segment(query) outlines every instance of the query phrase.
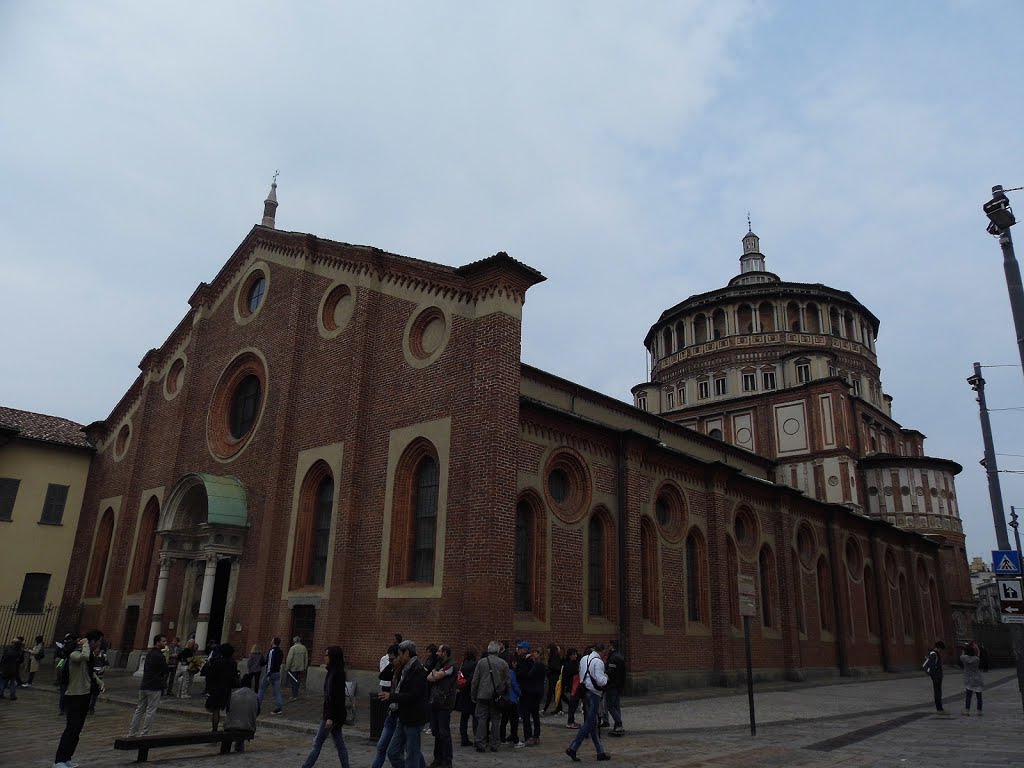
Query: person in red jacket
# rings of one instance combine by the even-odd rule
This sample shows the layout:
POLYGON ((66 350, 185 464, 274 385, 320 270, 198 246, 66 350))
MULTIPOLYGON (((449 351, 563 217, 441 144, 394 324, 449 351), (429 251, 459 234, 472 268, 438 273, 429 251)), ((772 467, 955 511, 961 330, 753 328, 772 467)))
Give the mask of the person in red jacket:
POLYGON ((349 768, 349 757, 342 730, 347 715, 346 704, 346 675, 343 651, 340 646, 329 646, 324 653, 327 672, 324 684, 324 698, 322 718, 310 752, 302 768, 311 768, 317 761, 324 743, 329 735, 333 740, 342 768, 349 768))

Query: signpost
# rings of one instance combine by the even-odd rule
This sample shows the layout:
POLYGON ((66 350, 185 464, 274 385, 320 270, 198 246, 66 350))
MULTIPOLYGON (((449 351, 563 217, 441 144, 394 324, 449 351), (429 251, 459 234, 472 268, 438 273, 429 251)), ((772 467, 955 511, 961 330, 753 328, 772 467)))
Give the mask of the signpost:
POLYGON ((756 736, 756 726, 753 692, 751 642, 750 637, 750 616, 756 616, 756 585, 753 577, 739 574, 737 578, 738 588, 739 613, 743 618, 746 659, 746 670, 749 714, 751 735, 756 736))
POLYGON ((1024 585, 1021 578, 1021 565, 1019 553, 1013 550, 993 550, 992 555, 993 571, 996 575, 997 586, 1000 603, 1000 613, 1002 623, 1015 624, 1024 624, 1024 585))

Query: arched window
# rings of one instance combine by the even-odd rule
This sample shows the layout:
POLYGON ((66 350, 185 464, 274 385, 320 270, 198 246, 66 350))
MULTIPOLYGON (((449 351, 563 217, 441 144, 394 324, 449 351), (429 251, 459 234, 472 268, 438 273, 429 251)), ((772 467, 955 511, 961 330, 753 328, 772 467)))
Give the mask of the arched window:
POLYGON ((866 608, 866 613, 868 625, 868 634, 876 636, 880 636, 879 627, 879 619, 878 606, 875 597, 875 589, 873 568, 869 564, 865 566, 863 579, 866 608))
POLYGON ((900 572, 899 581, 899 588, 903 630, 904 636, 910 638, 915 636, 914 625, 911 605, 909 591, 905 575, 900 572))
POLYGON ((748 304, 741 304, 737 310, 737 327, 739 333, 750 334, 754 332, 753 313, 751 306, 748 304))
POLYGON ((613 614, 611 602, 611 576, 615 560, 609 518, 602 508, 593 513, 588 524, 588 588, 587 599, 588 613, 590 617, 602 617, 611 619, 613 614))
POLYGON ((758 311, 761 330, 765 332, 772 332, 776 330, 775 323, 774 306, 769 302, 762 302, 759 307, 758 311))
POLYGON ((107 568, 114 526, 114 514, 112 508, 107 508, 103 514, 97 530, 89 574, 86 582, 85 597, 101 597, 105 581, 105 576, 107 568))
POLYGON ((766 627, 774 627, 774 600, 775 570, 774 559, 770 550, 767 546, 763 546, 760 551, 759 556, 760 602, 762 624, 766 627))
POLYGON ((794 595, 796 614, 797 629, 800 634, 806 634, 806 619, 804 599, 803 581, 804 575, 797 552, 794 549, 791 553, 791 570, 793 575, 794 585, 794 595))
POLYGON ((432 584, 434 577, 437 517, 440 481, 440 469, 436 450, 430 442, 421 438, 412 443, 399 461, 395 479, 389 563, 389 585, 408 583, 432 584))
POLYGON ((718 308, 713 311, 712 315, 713 335, 715 339, 722 338, 727 335, 726 313, 720 308, 718 308))
POLYGON ((515 550, 515 610, 529 612, 533 607, 533 546, 532 537, 534 512, 530 504, 524 500, 518 503, 516 509, 515 550))
POLYGON ((817 578, 819 615, 820 627, 823 632, 834 632, 834 604, 832 592, 832 581, 827 562, 824 556, 820 556, 817 563, 817 578))
POLYGON ((663 356, 666 356, 672 353, 674 348, 672 336, 672 331, 671 327, 666 327, 663 332, 662 345, 663 356))
POLYGON ((804 311, 804 317, 807 331, 813 333, 821 333, 820 312, 818 305, 814 302, 806 304, 804 311))
POLYGON ((682 320, 675 324, 676 346, 676 351, 681 351, 685 346, 685 324, 682 320))
POLYGON ((159 515, 159 504, 156 497, 152 497, 147 504, 140 519, 136 541, 132 572, 128 590, 129 594, 146 591, 156 543, 156 532, 159 515))
POLYGON ((832 306, 829 311, 829 316, 830 332, 833 337, 841 337, 841 327, 840 314, 837 308, 832 306))
POLYGON ((653 525, 648 517, 642 517, 640 528, 641 589, 642 593, 642 618, 654 624, 659 624, 658 604, 659 600, 659 584, 657 562, 657 542, 653 525))
POLYGON ((847 311, 844 315, 844 323, 845 337, 853 341, 855 332, 855 325, 853 316, 851 312, 847 311))
POLYGON ((708 327, 706 314, 698 313, 693 320, 693 325, 694 331, 693 336, 695 345, 705 343, 708 339, 708 327))
POLYGON ((694 529, 689 534, 686 541, 686 579, 687 619, 692 622, 708 624, 707 591, 707 563, 706 550, 703 538, 698 530, 694 529))
POLYGON ((791 301, 786 305, 787 323, 788 330, 798 332, 802 331, 802 325, 800 315, 800 306, 795 302, 791 301))
POLYGON ((309 586, 324 586, 326 579, 327 563, 331 540, 331 527, 334 503, 334 478, 328 465, 323 461, 317 461, 309 470, 301 485, 291 572, 291 588, 296 589, 309 586))
POLYGON ((929 605, 932 618, 932 628, 931 637, 941 637, 944 633, 941 610, 938 599, 937 586, 934 579, 929 579, 929 605))

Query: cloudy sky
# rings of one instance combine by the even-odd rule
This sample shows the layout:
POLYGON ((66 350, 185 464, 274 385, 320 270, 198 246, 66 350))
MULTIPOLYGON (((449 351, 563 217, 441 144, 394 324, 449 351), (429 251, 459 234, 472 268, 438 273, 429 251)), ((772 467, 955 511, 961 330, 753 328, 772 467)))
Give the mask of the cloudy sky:
MULTIPOLYGON (((523 360, 623 400, 646 375, 642 338, 661 310, 690 295, 722 286, 736 272, 748 209, 770 268, 788 280, 824 283, 851 292, 880 318, 879 357, 897 421, 928 434, 927 452, 963 463, 957 485, 971 555, 995 547, 975 398, 965 382, 974 361, 1011 367, 986 369, 990 408, 1024 408, 1024 390, 999 252, 980 209, 993 184, 1024 186, 1021 89, 1024 4, 954 0, 887 2, 658 2, 376 3, 334 2, 80 3, 6 0, 0 3, 0 404, 88 421, 104 418, 138 373, 137 364, 181 320, 196 284, 210 280, 259 217, 272 172, 280 168, 278 226, 457 266, 505 250, 550 278, 527 295, 523 360)), ((1006 503, 1024 505, 1023 409, 993 412, 997 452, 1006 503)))

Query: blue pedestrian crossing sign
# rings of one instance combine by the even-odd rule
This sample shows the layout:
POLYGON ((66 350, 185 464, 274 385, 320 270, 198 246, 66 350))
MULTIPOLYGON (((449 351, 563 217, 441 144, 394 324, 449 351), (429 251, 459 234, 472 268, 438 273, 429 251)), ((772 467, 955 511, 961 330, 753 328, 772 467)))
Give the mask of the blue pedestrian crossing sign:
POLYGON ((1019 554, 1016 550, 994 550, 992 553, 992 564, 993 572, 997 575, 1021 575, 1021 564, 1019 554))

